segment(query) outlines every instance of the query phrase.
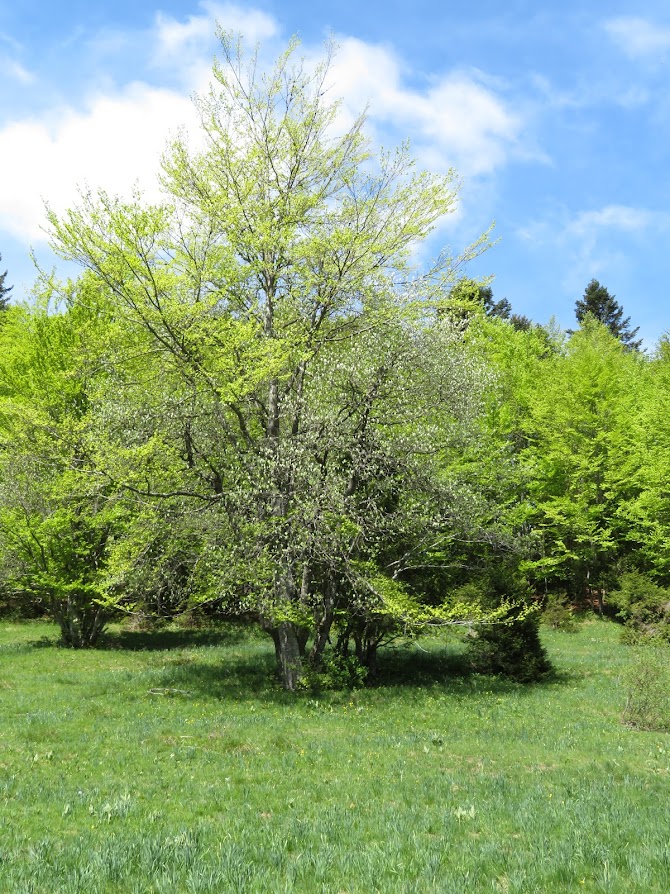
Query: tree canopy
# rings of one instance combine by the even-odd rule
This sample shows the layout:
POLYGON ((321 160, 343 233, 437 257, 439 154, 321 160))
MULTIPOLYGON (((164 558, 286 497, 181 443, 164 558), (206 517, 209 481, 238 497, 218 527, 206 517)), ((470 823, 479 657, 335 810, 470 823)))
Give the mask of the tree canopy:
POLYGON ((295 689, 302 673, 305 641, 311 635, 310 663, 318 666, 333 635, 341 658, 352 648, 358 661, 374 672, 378 645, 399 632, 492 618, 505 611, 504 598, 489 606, 452 597, 444 574, 459 561, 460 542, 508 550, 512 536, 495 527, 485 495, 463 471, 461 456, 476 439, 489 375, 486 361, 462 341, 460 329, 436 312, 459 267, 484 247, 485 236, 456 259, 444 254, 423 271, 412 265, 417 246, 456 202, 455 177, 418 172, 406 146, 392 152, 373 153, 360 116, 344 131, 326 87, 331 50, 314 70, 298 59, 294 41, 268 73, 228 34, 221 34, 222 57, 214 66, 215 85, 198 103, 206 147, 194 152, 183 139, 175 140, 163 159, 165 202, 154 205, 88 193, 65 216, 49 215, 55 251, 85 268, 79 280, 60 290, 70 314, 105 322, 105 337, 93 330, 87 343, 97 371, 86 387, 86 420, 79 428, 76 461, 106 493, 107 504, 121 507, 130 494, 142 509, 108 540, 106 593, 126 593, 150 578, 159 553, 165 571, 199 599, 216 599, 226 610, 255 617, 273 638, 284 686, 295 689))

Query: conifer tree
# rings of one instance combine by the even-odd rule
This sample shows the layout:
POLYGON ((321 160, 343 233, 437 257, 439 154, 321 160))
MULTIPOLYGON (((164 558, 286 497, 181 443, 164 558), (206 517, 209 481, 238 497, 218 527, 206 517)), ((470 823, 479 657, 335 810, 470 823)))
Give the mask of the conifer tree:
MULTIPOLYGON (((9 286, 10 287, 5 286, 5 279, 7 275, 7 271, 6 271, 0 275, 0 310, 4 310, 8 306, 9 300, 9 294, 13 287, 9 286)), ((0 262, 3 256, 0 253, 0 262)))
POLYGON ((587 286, 582 299, 578 299, 575 305, 575 312, 577 320, 581 325, 587 315, 590 315, 608 328, 610 332, 624 344, 629 350, 639 350, 642 343, 642 339, 635 339, 640 327, 630 329, 630 317, 623 318, 623 307, 615 300, 615 296, 611 295, 608 290, 595 279, 592 279, 587 286))

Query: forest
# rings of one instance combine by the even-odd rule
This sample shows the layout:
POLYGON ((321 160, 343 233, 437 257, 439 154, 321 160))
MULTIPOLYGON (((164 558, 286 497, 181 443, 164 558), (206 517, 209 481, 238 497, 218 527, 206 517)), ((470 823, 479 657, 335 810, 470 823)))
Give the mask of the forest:
POLYGON ((346 122, 325 88, 329 58, 313 71, 299 61, 295 42, 266 74, 224 34, 212 92, 196 99, 204 133, 197 149, 178 137, 163 155, 161 204, 83 191, 78 206, 47 218, 53 250, 82 271, 72 279, 41 271, 29 303, 11 302, 5 273, 0 280, 0 602, 4 615, 53 618, 68 647, 94 647, 110 622, 124 617, 147 625, 190 614, 241 620, 272 637, 282 686, 293 691, 315 678, 375 683, 380 648, 402 639, 459 629, 469 640, 473 668, 522 680, 541 679, 551 668, 538 635, 541 614, 567 625, 575 612, 591 611, 620 620, 630 641, 670 639, 670 434, 670 341, 643 349, 620 302, 595 279, 576 300, 573 332, 515 315, 508 299, 495 300, 490 282, 469 278, 466 265, 490 246, 489 232, 458 254, 445 251, 426 261, 431 231, 457 205, 458 179, 418 171, 408 147, 378 152, 366 134, 365 116, 346 122))

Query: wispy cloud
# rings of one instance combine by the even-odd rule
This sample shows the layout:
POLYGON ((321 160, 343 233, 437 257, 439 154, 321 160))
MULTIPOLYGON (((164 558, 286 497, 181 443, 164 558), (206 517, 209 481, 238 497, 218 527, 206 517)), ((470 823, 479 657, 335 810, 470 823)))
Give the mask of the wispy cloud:
POLYGON ((543 244, 552 241, 578 237, 596 238, 605 231, 633 234, 643 234, 645 230, 652 228, 665 230, 670 227, 670 213, 620 204, 610 204, 598 209, 583 211, 570 215, 564 210, 545 219, 531 222, 517 230, 517 236, 525 241, 543 244))
POLYGON ((9 57, 0 55, 0 73, 6 77, 14 81, 24 85, 31 84, 36 80, 35 75, 26 68, 18 61, 9 57))
POLYGON ((622 16, 607 20, 604 24, 604 28, 618 47, 629 57, 635 59, 652 58, 663 54, 670 49, 670 27, 660 25, 642 17, 628 16, 622 16))
POLYGON ((627 233, 639 233, 650 228, 667 228, 670 223, 670 214, 625 205, 611 204, 600 209, 582 212, 566 225, 565 233, 581 236, 586 235, 595 235, 602 230, 616 230, 627 233))
POLYGON ((624 89, 607 76, 601 79, 583 79, 569 89, 559 88, 546 77, 533 72, 529 80, 540 101, 542 111, 572 111, 613 104, 625 109, 632 109, 640 107, 648 103, 651 97, 650 91, 643 86, 629 83, 624 89))
POLYGON ((149 63, 157 68, 179 70, 184 82, 196 87, 205 86, 201 83, 211 73, 211 61, 215 44, 215 28, 217 24, 225 31, 242 34, 250 46, 269 41, 278 36, 280 30, 278 22, 265 12, 232 4, 219 4, 212 2, 200 3, 201 13, 189 16, 182 21, 161 12, 157 14, 153 31, 149 63))
POLYGON ((517 237, 542 253, 550 246, 565 259, 563 279, 563 286, 569 291, 573 291, 590 278, 606 275, 614 275, 630 267, 632 257, 639 249, 640 245, 670 231, 670 213, 651 209, 619 204, 610 204, 597 209, 585 210, 571 215, 564 209, 543 220, 534 221, 516 231, 517 237))
POLYGON ((213 31, 212 22, 219 22, 223 29, 243 34, 246 40, 253 44, 275 37, 280 30, 276 20, 263 11, 241 7, 233 4, 219 4, 205 1, 201 6, 202 14, 188 16, 184 22, 159 12, 156 17, 156 44, 155 53, 157 58, 172 60, 186 52, 202 53, 211 43, 213 31))

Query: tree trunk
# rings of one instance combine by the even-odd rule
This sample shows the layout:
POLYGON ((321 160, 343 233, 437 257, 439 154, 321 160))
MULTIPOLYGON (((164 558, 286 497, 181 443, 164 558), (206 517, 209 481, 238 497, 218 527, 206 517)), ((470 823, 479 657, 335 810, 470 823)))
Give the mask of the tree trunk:
POLYGON ((105 627, 106 615, 102 606, 94 605, 79 605, 74 597, 70 595, 65 599, 51 598, 50 603, 52 616, 59 626, 63 643, 73 648, 86 648, 94 646, 105 627))
POLYGON ((377 642, 369 642, 366 649, 365 663, 368 673, 365 681, 367 685, 373 685, 377 682, 378 676, 377 649, 377 642))
POLYGON ((298 642, 300 657, 305 658, 306 646, 309 638, 310 632, 309 628, 298 626, 296 629, 296 634, 298 642))
POLYGON ((323 611, 320 617, 316 623, 315 639, 309 657, 311 665, 318 669, 321 664, 325 647, 329 639, 334 617, 334 603, 335 585, 329 580, 326 586, 323 611))
POLYGON ((287 621, 275 624, 261 617, 260 622, 261 626, 272 638, 274 645, 278 671, 284 688, 294 692, 302 673, 302 657, 309 632, 304 628, 299 628, 292 622, 287 621))
POLYGON ((300 646, 295 623, 288 621, 279 623, 277 630, 278 636, 278 645, 277 652, 279 660, 279 668, 284 689, 295 692, 302 673, 302 664, 300 646))

